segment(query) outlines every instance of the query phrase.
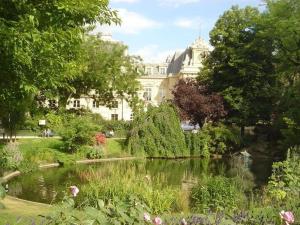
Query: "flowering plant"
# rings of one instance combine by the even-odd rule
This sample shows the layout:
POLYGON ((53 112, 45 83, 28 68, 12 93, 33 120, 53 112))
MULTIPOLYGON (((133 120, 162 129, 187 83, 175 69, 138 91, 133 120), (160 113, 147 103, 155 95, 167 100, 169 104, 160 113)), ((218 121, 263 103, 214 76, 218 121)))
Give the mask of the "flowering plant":
POLYGON ((279 214, 285 225, 288 225, 294 223, 294 216, 292 212, 288 211, 284 211, 282 210, 279 214))
POLYGON ((79 189, 75 186, 70 186, 69 188, 72 196, 75 197, 76 197, 79 192, 79 189))
POLYGON ((95 135, 97 145, 104 144, 106 143, 106 138, 104 134, 102 133, 97 133, 96 136, 95 135))

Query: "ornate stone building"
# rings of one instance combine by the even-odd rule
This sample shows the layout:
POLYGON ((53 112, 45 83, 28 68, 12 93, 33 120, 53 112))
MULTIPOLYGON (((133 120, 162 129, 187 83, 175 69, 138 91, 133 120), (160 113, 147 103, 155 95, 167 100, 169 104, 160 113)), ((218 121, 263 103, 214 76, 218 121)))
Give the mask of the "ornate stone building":
MULTIPOLYGON (((182 52, 176 52, 172 55, 168 56, 165 62, 154 64, 144 64, 143 67, 144 73, 138 80, 142 86, 138 92, 139 98, 143 100, 147 104, 158 105, 163 101, 167 99, 172 99, 172 89, 179 79, 188 77, 195 78, 201 69, 202 67, 202 62, 205 55, 209 53, 210 47, 202 38, 198 38, 182 52)), ((132 111, 127 102, 118 98, 113 104, 113 108, 109 108, 97 105, 93 99, 86 97, 88 98, 83 97, 79 99, 70 99, 69 104, 66 108, 86 108, 91 110, 92 112, 101 114, 105 119, 112 120, 131 120, 133 117, 132 111)))

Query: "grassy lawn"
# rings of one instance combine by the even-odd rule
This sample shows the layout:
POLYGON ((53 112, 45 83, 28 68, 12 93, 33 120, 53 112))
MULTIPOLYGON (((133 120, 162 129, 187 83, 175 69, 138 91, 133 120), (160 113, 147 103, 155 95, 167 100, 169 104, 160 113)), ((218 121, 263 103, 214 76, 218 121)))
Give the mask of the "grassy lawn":
POLYGON ((41 215, 45 215, 50 211, 51 207, 50 205, 43 204, 25 201, 13 198, 13 197, 8 196, 3 200, 0 201, 5 205, 5 209, 0 209, 0 224, 9 224, 13 225, 16 224, 17 220, 22 220, 17 224, 26 224, 24 225, 34 224, 33 221, 38 222, 42 220, 42 218, 38 216, 41 215))
MULTIPOLYGON (((79 151, 73 154, 65 152, 63 148, 63 144, 62 140, 55 138, 40 138, 36 139, 20 139, 17 141, 21 150, 25 161, 41 164, 56 162, 73 162, 77 160, 84 159, 86 158, 86 152, 81 152, 79 151)), ((104 158, 115 157, 122 157, 129 156, 125 149, 126 148, 125 143, 125 139, 107 139, 107 141, 104 152, 104 158)), ((2 148, 5 144, 1 143, 0 148, 2 148)))

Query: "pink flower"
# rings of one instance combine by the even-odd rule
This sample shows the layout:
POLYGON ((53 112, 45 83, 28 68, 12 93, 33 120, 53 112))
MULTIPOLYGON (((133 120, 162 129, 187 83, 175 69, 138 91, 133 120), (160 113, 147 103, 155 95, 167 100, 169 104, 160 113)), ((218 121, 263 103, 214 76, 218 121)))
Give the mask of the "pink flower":
POLYGON ((159 217, 155 217, 153 221, 153 224, 156 225, 161 225, 162 223, 162 219, 159 217))
POLYGON ((285 223, 287 225, 294 223, 294 216, 292 212, 288 211, 282 211, 279 213, 281 218, 285 223))
POLYGON ((79 192, 79 189, 75 186, 70 186, 69 188, 71 193, 73 197, 76 197, 79 192))
POLYGON ((149 214, 148 213, 144 213, 144 221, 149 222, 151 221, 151 218, 149 214))

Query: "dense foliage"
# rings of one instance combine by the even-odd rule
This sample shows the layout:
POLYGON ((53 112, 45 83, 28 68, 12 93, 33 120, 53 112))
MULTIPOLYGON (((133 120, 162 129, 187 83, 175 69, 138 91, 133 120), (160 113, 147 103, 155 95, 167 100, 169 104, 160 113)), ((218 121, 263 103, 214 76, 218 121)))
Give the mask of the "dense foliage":
POLYGON ((21 151, 20 152, 19 144, 17 143, 9 143, 2 148, 0 148, 0 167, 9 170, 14 170, 18 169, 21 164, 23 160, 23 155, 21 151))
POLYGON ((230 108, 228 116, 231 120, 242 127, 246 125, 254 125, 259 121, 269 121, 271 116, 274 94, 275 80, 274 65, 272 59, 274 50, 271 38, 265 37, 261 37, 261 27, 256 22, 262 18, 259 12, 256 8, 247 7, 243 9, 237 7, 233 7, 221 16, 210 33, 210 43, 214 48, 205 61, 205 66, 198 79, 208 83, 213 90, 222 94, 226 102, 230 108))
POLYGON ((219 94, 212 92, 207 85, 199 83, 192 79, 181 79, 175 86, 172 92, 174 96, 174 102, 176 106, 180 109, 181 114, 181 118, 187 120, 191 120, 195 123, 199 123, 201 127, 205 122, 210 121, 216 122, 221 118, 225 116, 227 112, 226 112, 222 96, 219 94))
POLYGON ((129 133, 128 142, 128 148, 131 154, 138 155, 144 155, 152 157, 177 157, 190 155, 186 147, 184 134, 180 126, 180 123, 178 115, 174 107, 167 103, 163 103, 158 107, 149 107, 147 112, 142 113, 135 118, 132 124, 132 127, 129 133))
POLYGON ((268 184, 268 192, 273 200, 282 204, 292 199, 299 199, 300 191, 300 147, 296 147, 289 149, 286 161, 281 162, 277 162, 273 164, 273 171, 272 175, 268 184))
POLYGON ((64 149, 69 152, 76 152, 81 146, 86 145, 91 145, 95 143, 95 136, 96 132, 100 130, 100 127, 95 124, 90 116, 86 115, 88 116, 79 116, 73 117, 71 116, 65 119, 63 126, 59 131, 60 136, 61 136, 65 146, 64 149))
POLYGON ((146 176, 139 174, 139 168, 127 168, 126 175, 123 171, 119 170, 114 171, 115 168, 113 166, 103 171, 97 171, 91 170, 80 173, 80 178, 89 182, 81 188, 83 193, 79 197, 79 202, 84 200, 84 205, 96 207, 98 203, 96 199, 101 199, 107 202, 112 202, 116 199, 121 202, 126 202, 132 198, 136 198, 143 204, 148 206, 150 212, 158 214, 169 212, 178 212, 183 209, 181 202, 184 197, 180 197, 181 193, 179 189, 175 187, 167 187, 162 185, 162 178, 148 175, 146 176), (106 175, 111 174, 111 177, 106 175))
POLYGON ((88 96, 97 102, 95 104, 111 107, 112 101, 117 98, 131 102, 132 98, 134 98, 139 83, 136 79, 139 74, 135 65, 135 59, 130 56, 126 53, 127 47, 119 43, 104 41, 94 36, 85 36, 85 37, 81 46, 81 54, 76 67, 80 67, 75 76, 71 77, 66 77, 65 81, 66 85, 59 87, 57 91, 52 93, 58 98, 60 107, 65 108, 68 101, 72 97, 77 98, 83 95, 88 96))
POLYGON ((243 195, 242 190, 237 187, 233 179, 226 178, 221 176, 215 177, 208 177, 200 182, 199 184, 192 189, 191 194, 191 206, 194 211, 199 212, 208 212, 209 210, 218 211, 222 211, 226 210, 228 212, 235 210, 237 210, 239 205, 239 201, 242 201, 242 197, 243 195))
POLYGON ((193 156, 203 156, 208 157, 212 154, 223 154, 227 152, 233 151, 239 148, 241 144, 241 139, 238 130, 232 127, 227 127, 223 124, 220 123, 215 126, 209 123, 204 126, 196 133, 185 133, 187 146, 193 156))

